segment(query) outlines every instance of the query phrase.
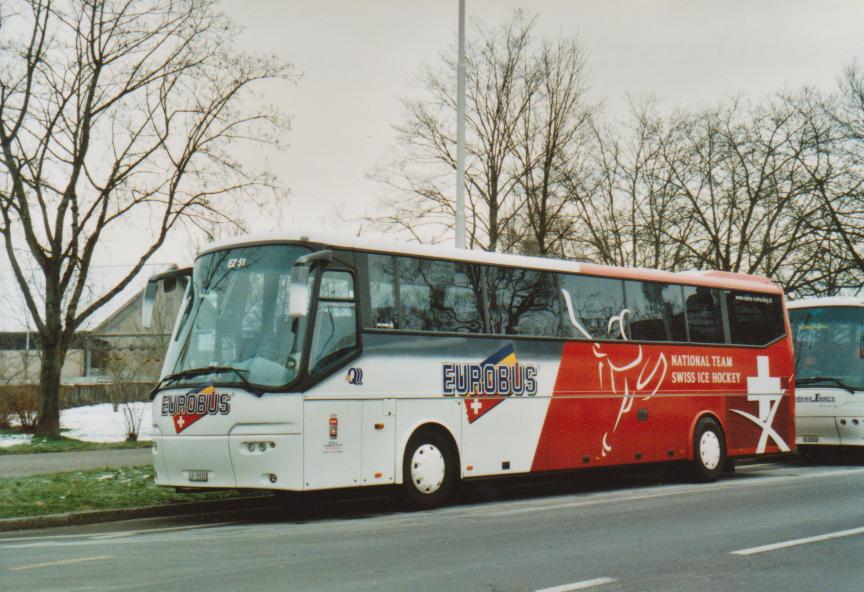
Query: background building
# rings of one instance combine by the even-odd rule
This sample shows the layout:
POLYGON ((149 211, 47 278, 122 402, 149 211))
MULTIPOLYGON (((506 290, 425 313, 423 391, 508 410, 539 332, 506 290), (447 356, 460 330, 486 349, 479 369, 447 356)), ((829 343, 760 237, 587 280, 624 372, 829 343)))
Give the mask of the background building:
MULTIPOLYGON (((144 286, 149 276, 163 270, 166 266, 150 266, 119 295, 96 312, 77 332, 62 370, 63 392, 67 404, 108 400, 119 397, 123 399, 138 398, 146 394, 158 378, 173 325, 184 291, 179 288, 169 293, 158 292, 151 327, 144 329, 141 324, 141 305, 144 286)), ((40 361, 39 335, 35 330, 15 280, 10 270, 0 270, 0 366, 0 386, 15 386, 38 385, 40 361)), ((128 270, 116 267, 103 268, 100 280, 106 284, 128 270)))

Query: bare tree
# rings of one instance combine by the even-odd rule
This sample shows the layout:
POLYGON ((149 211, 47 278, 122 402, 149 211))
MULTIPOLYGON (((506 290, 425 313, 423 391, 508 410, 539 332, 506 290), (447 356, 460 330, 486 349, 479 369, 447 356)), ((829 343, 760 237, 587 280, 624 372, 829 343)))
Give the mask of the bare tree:
POLYGON ((668 162, 678 160, 689 148, 683 133, 686 128, 678 115, 662 118, 654 100, 648 99, 631 105, 628 121, 613 128, 596 123, 591 144, 592 159, 586 176, 569 178, 572 213, 577 230, 571 237, 569 252, 572 257, 613 265, 653 267, 675 270, 687 265, 687 256, 681 237, 689 235, 693 224, 682 213, 682 207, 674 188, 668 162))
POLYGON ((802 160, 802 164, 810 175, 814 185, 814 191, 820 203, 820 215, 810 220, 811 225, 828 237, 836 271, 831 292, 847 287, 859 289, 864 281, 864 177, 864 73, 854 64, 844 71, 837 93, 827 98, 810 97, 809 101, 797 100, 796 105, 807 123, 807 131, 814 148, 810 157, 802 160))
POLYGON ((216 0, 21 0, 4 4, 0 22, 0 209, 5 250, 38 332, 42 349, 40 373, 41 401, 37 433, 55 436, 59 431, 60 370, 76 329, 131 281, 176 225, 186 220, 202 226, 226 222, 224 197, 252 197, 254 189, 274 184, 271 175, 248 167, 231 154, 239 142, 277 143, 287 124, 278 112, 247 100, 257 81, 288 78, 291 67, 272 58, 243 55, 232 46, 238 30, 217 8, 216 0), (152 238, 140 247, 135 264, 121 280, 88 303, 82 300, 94 256, 109 235, 132 218, 152 225, 152 238), (38 285, 28 281, 24 270, 32 265, 39 271, 38 285))
MULTIPOLYGON (((475 42, 468 50, 468 158, 466 175, 470 247, 557 256, 609 264, 667 269, 712 269, 769 276, 796 294, 832 292, 860 283, 864 272, 864 75, 854 66, 845 72, 839 92, 825 99, 811 89, 779 94, 756 104, 741 98, 724 99, 711 107, 664 112, 652 98, 633 102, 626 122, 612 126, 602 121, 598 109, 585 101, 585 53, 574 39, 538 43, 532 36, 533 23, 518 13, 503 28, 475 27, 475 42)), ((442 71, 425 70, 422 84, 427 96, 406 103, 407 121, 396 128, 403 151, 395 161, 374 175, 394 190, 384 205, 386 214, 372 219, 391 229, 408 230, 419 242, 441 240, 450 233, 454 221, 455 121, 454 60, 447 54, 442 71)))
MULTIPOLYGON (((564 165, 587 111, 582 104, 584 53, 575 41, 563 41, 556 46, 539 46, 532 36, 534 21, 517 12, 506 24, 494 28, 476 22, 466 52, 466 181, 467 231, 469 248, 510 251, 523 240, 526 228, 534 233, 532 250, 550 251, 560 232, 552 223, 531 229, 529 225, 546 211, 554 213, 562 200, 553 198, 554 168, 564 165), (525 205, 534 213, 525 215, 525 205)), ((407 120, 396 128, 401 149, 399 158, 373 173, 373 177, 389 186, 392 192, 383 204, 386 214, 370 218, 388 228, 407 230, 418 240, 441 241, 452 230, 455 213, 456 122, 455 61, 451 53, 442 56, 443 66, 440 70, 425 69, 421 82, 426 96, 405 102, 407 120)))
POLYGON ((814 198, 812 180, 801 163, 803 157, 810 149, 804 119, 782 99, 754 106, 733 100, 718 107, 694 113, 688 121, 686 137, 689 150, 676 152, 668 161, 672 183, 682 205, 682 215, 693 223, 688 234, 680 234, 681 243, 695 267, 766 275, 788 285, 795 283, 793 269, 801 270, 813 247, 819 240, 807 220, 819 210, 818 201, 814 198))
POLYGON ((563 255, 565 242, 573 232, 574 218, 567 212, 575 179, 582 180, 587 174, 594 108, 586 102, 586 55, 580 44, 573 39, 562 39, 555 43, 544 42, 538 53, 525 64, 526 70, 523 79, 533 81, 526 89, 527 101, 523 116, 519 119, 512 152, 516 158, 518 184, 524 201, 519 218, 510 230, 521 252, 543 255, 563 255))
POLYGON ((712 108, 661 115, 656 102, 648 100, 632 105, 629 122, 614 129, 596 125, 593 166, 588 177, 575 179, 569 191, 576 231, 570 236, 569 255, 608 264, 653 267, 673 270, 697 268, 762 274, 774 278, 790 290, 809 292, 836 283, 846 268, 837 258, 839 251, 836 238, 824 229, 825 208, 812 173, 808 169, 819 152, 812 130, 814 98, 808 90, 795 95, 781 95, 755 106, 733 98, 712 108))

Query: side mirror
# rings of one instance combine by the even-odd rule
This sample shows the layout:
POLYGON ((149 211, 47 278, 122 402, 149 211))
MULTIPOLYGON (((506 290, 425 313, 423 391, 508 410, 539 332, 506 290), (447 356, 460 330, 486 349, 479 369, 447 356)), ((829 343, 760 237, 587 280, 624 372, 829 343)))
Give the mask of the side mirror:
POLYGON ((180 268, 172 264, 172 268, 165 272, 150 277, 142 295, 142 310, 141 323, 143 328, 149 328, 152 324, 153 309, 160 283, 166 293, 174 290, 179 282, 184 288, 192 272, 192 267, 180 268))
POLYGON ((308 314, 309 298, 308 287, 309 271, 309 267, 305 265, 296 265, 292 268, 291 275, 291 282, 289 290, 289 316, 292 318, 300 318, 304 317, 308 314))
POLYGON ((310 272, 310 267, 316 263, 325 265, 333 260, 333 252, 329 250, 321 250, 299 257, 295 262, 291 274, 291 284, 289 290, 289 318, 300 318, 308 316, 309 300, 308 283, 310 272))

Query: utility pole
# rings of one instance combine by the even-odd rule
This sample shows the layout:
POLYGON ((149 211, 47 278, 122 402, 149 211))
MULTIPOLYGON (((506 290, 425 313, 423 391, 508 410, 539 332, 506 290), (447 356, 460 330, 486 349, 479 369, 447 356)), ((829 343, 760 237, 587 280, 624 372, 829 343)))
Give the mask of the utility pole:
POLYGON ((465 164, 465 0, 459 0, 459 29, 457 79, 457 172, 455 234, 455 247, 462 249, 466 248, 465 194, 465 174, 464 170, 465 164))

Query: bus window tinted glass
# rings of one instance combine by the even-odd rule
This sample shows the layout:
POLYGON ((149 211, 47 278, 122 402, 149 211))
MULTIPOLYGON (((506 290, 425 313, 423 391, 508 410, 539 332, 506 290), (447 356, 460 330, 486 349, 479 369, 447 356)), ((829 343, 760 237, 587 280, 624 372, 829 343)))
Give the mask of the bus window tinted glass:
POLYGON ((310 355, 309 367, 312 374, 318 374, 330 367, 345 355, 357 347, 356 320, 355 303, 323 300, 319 302, 315 320, 315 327, 310 355))
POLYGON ((559 298, 554 275, 537 271, 511 268, 496 268, 488 267, 486 271, 488 311, 487 331, 493 333, 532 336, 556 336, 560 334, 560 325, 562 318, 559 298))
MULTIPOLYGON (((623 282, 616 279, 584 276, 560 275, 561 287, 569 296, 577 322, 595 339, 622 339, 620 324, 616 322, 609 322, 615 317, 619 316, 625 307, 624 300, 623 282)), ((583 338, 584 336, 577 328, 571 327, 568 331, 568 336, 583 338)), ((566 307, 563 314, 569 316, 566 307)))
POLYGON ((319 292, 319 299, 311 348, 309 366, 311 373, 316 374, 324 371, 357 347, 356 316, 356 303, 348 300, 354 298, 354 284, 353 277, 349 272, 334 270, 325 270, 322 275, 319 292))
POLYGON ((370 288, 371 312, 371 326, 377 328, 396 328, 397 324, 396 309, 395 268, 395 258, 391 256, 374 255, 370 254, 368 258, 368 264, 370 288))
POLYGON ((353 277, 349 272, 341 271, 332 271, 328 270, 323 274, 320 287, 319 295, 321 298, 334 299, 354 299, 353 277))
POLYGON ((728 292, 727 297, 727 308, 729 319, 731 338, 733 343, 747 345, 764 345, 782 336, 785 331, 780 297, 758 293, 728 292))
POLYGON ((476 278, 469 277, 469 266, 461 263, 400 257, 398 261, 402 328, 412 330, 459 332, 479 333, 483 330, 477 304, 481 296, 480 287, 476 282, 476 278))
POLYGON ((711 288, 702 287, 684 286, 686 316, 689 332, 689 341, 696 343, 723 343, 725 339, 722 323, 722 316, 719 291, 711 288))
POLYGON ((629 338, 635 340, 658 341, 686 341, 686 333, 684 317, 683 295, 681 286, 649 282, 625 281, 626 305, 629 312, 629 338))

